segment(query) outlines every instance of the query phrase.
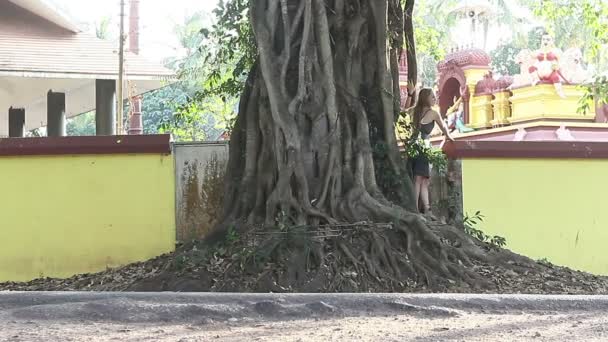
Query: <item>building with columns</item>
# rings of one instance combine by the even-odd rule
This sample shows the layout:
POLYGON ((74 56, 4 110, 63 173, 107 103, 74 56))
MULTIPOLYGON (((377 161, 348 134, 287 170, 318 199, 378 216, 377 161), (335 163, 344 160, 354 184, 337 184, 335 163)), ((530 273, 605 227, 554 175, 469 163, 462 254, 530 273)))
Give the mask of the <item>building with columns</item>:
MULTIPOLYGON (((8 0, 0 2, 0 136, 23 136, 24 132, 45 126, 49 136, 65 136, 65 122, 67 118, 96 109, 96 127, 98 135, 115 135, 116 91, 116 81, 118 77, 118 46, 81 31, 68 17, 46 0, 8 0)), ((138 55, 137 22, 137 6, 130 19, 131 47, 125 53, 125 78, 129 83, 129 87, 125 86, 124 98, 161 88, 174 78, 173 72, 156 63, 150 62, 138 55), (130 88, 135 89, 135 93, 126 90, 130 88)))
POLYGON ((138 0, 130 0, 130 45, 125 54, 125 83, 137 91, 125 91, 124 97, 132 99, 128 135, 116 131, 117 87, 119 63, 118 46, 83 32, 48 0, 0 0, 0 168, 3 172, 0 187, 6 195, 0 198, 0 212, 3 222, 0 232, 0 281, 23 281, 45 277, 69 277, 76 274, 102 271, 108 268, 146 260, 174 250, 176 237, 175 166, 172 142, 170 135, 142 135, 139 94, 160 88, 173 79, 173 72, 137 55, 138 0), (66 137, 66 119, 92 110, 96 112, 96 136, 66 137), (45 126, 49 137, 23 137, 25 132, 45 126))

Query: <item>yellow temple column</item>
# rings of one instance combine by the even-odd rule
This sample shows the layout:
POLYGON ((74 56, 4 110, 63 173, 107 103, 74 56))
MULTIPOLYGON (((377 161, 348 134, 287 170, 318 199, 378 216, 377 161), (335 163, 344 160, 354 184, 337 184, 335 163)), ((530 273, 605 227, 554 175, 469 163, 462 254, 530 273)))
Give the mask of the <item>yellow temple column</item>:
POLYGON ((476 95, 472 97, 471 105, 472 109, 470 113, 469 127, 476 129, 486 128, 491 127, 491 122, 493 118, 493 112, 492 103, 493 95, 488 94, 486 95, 476 95))
POLYGON ((491 126, 495 127, 498 126, 508 125, 511 114, 511 108, 510 99, 511 93, 507 90, 502 91, 498 91, 494 93, 494 99, 492 103, 494 109, 493 112, 494 113, 493 118, 491 121, 491 126))
POLYGON ((490 67, 485 67, 479 66, 481 67, 473 67, 463 68, 464 73, 466 78, 466 85, 471 95, 469 103, 469 113, 470 115, 469 120, 472 124, 472 119, 471 117, 474 109, 475 103, 475 99, 473 95, 475 94, 475 88, 478 82, 482 80, 487 73, 490 67))

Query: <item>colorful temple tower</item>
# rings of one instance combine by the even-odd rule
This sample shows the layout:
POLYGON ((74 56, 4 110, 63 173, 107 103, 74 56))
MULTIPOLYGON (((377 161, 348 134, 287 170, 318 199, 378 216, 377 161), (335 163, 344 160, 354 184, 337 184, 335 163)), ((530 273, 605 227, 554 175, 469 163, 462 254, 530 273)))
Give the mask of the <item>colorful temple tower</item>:
POLYGON ((608 130, 601 129, 597 123, 606 123, 605 106, 596 107, 593 103, 589 103, 589 110, 583 111, 579 110, 584 93, 579 85, 589 78, 580 63, 580 49, 570 49, 563 53, 557 52, 561 60, 550 65, 549 77, 539 77, 536 69, 546 62, 545 56, 552 53, 524 50, 514 58, 521 66, 521 74, 496 77, 490 69, 491 59, 485 52, 479 49, 463 49, 448 54, 445 59, 438 64, 438 95, 441 114, 445 115, 456 99, 462 97, 464 105, 463 123, 476 131, 460 136, 460 140, 495 139, 507 139, 506 135, 510 135, 509 139, 520 140, 528 139, 554 141, 569 135, 555 133, 558 129, 570 131, 573 138, 600 140, 605 138, 608 142, 608 130))
MULTIPOLYGON (((474 131, 454 134, 456 142, 443 144, 443 150, 450 158, 447 176, 435 174, 431 183, 434 212, 449 220, 461 217, 463 213, 481 212, 485 218, 480 228, 490 236, 498 235, 506 238, 508 249, 535 259, 545 258, 553 263, 608 276, 608 259, 603 242, 608 238, 608 213, 605 209, 604 200, 608 184, 601 179, 608 167, 608 106, 596 106, 591 100, 587 110, 581 110, 584 92, 580 85, 588 82, 591 78, 582 65, 582 55, 578 49, 572 48, 564 52, 555 47, 550 36, 545 35, 540 49, 535 51, 523 50, 514 59, 521 65, 518 75, 494 75, 489 67, 491 60, 482 50, 466 49, 451 53, 439 65, 439 101, 442 114, 450 107, 456 97, 462 96, 465 107, 464 124, 474 131)), ((432 138, 433 145, 440 146, 445 138, 432 138)))
POLYGON ((462 97, 464 105, 464 118, 465 122, 469 122, 473 107, 471 95, 475 93, 475 88, 478 82, 483 80, 484 76, 490 69, 490 57, 483 50, 477 49, 464 49, 454 51, 447 55, 444 61, 440 62, 437 67, 439 72, 438 83, 438 91, 440 112, 443 116, 454 103, 456 99, 462 97))

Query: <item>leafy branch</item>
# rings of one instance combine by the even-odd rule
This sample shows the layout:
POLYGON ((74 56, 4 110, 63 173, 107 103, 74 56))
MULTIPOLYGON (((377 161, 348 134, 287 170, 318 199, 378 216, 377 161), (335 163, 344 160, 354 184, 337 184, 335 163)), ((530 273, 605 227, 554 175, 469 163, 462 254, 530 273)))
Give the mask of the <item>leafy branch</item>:
POLYGON ((478 211, 472 216, 466 214, 463 221, 464 225, 464 232, 481 242, 489 244, 493 248, 498 249, 506 247, 506 239, 503 237, 495 235, 496 236, 491 236, 484 233, 481 229, 477 228, 483 221, 485 217, 480 213, 482 212, 478 211))

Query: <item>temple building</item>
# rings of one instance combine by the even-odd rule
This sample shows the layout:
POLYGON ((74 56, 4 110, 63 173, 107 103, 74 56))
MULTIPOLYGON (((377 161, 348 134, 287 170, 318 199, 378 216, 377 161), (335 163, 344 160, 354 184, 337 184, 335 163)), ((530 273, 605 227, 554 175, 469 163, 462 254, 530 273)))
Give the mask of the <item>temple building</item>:
MULTIPOLYGON (((117 131, 116 119, 118 71, 119 67, 118 46, 83 32, 48 0, 0 0, 0 166, 3 176, 0 180, 0 187, 5 195, 0 198, 0 212, 3 222, 0 232, 0 281, 23 281, 46 277, 69 277, 76 274, 102 271, 108 268, 146 260, 174 250, 176 238, 175 160, 170 135, 141 135, 139 94, 160 88, 175 77, 172 72, 137 55, 137 34, 132 34, 125 56, 125 83, 137 91, 125 91, 124 98, 132 98, 129 135, 117 131), (96 110, 96 136, 66 137, 66 119, 91 110, 96 110), (24 137, 26 132, 41 127, 46 127, 48 137, 24 137)), ((130 0, 130 28, 136 32, 138 0, 130 0)))
MULTIPOLYGON (((468 130, 453 132, 457 142, 443 145, 444 152, 451 158, 447 176, 435 177, 432 182, 432 196, 436 204, 460 198, 459 209, 452 213, 450 208, 443 211, 442 216, 462 220, 462 214, 481 212, 485 218, 480 228, 490 235, 498 235, 506 238, 508 248, 518 253, 537 259, 547 259, 553 263, 599 274, 608 274, 608 256, 602 242, 608 238, 608 215, 602 198, 608 191, 608 184, 601 179, 608 167, 608 125, 606 121, 606 106, 598 105, 591 99, 583 109, 585 91, 581 86, 592 78, 582 65, 582 53, 574 47, 563 52, 554 46, 551 36, 545 35, 540 49, 536 51, 524 50, 514 57, 521 67, 520 74, 496 76, 492 74, 490 57, 481 49, 469 48, 452 51, 438 66, 439 77, 438 86, 439 110, 444 115, 456 98, 463 97, 464 110, 451 114, 459 117, 468 130)), ((438 136, 431 141, 436 147, 442 143, 443 138, 438 136)))

